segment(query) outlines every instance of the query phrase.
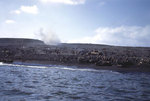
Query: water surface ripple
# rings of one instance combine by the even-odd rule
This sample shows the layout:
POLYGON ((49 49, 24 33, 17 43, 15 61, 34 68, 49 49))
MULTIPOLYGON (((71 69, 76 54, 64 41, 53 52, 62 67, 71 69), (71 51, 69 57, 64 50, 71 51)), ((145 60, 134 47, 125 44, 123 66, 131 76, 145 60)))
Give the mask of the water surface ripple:
POLYGON ((106 70, 102 70, 86 69, 74 67, 56 66, 41 66, 43 65, 37 66, 19 65, 1 64, 0 67, 0 101, 55 101, 132 101, 137 101, 150 100, 150 74, 148 73, 124 73, 114 72, 106 70))

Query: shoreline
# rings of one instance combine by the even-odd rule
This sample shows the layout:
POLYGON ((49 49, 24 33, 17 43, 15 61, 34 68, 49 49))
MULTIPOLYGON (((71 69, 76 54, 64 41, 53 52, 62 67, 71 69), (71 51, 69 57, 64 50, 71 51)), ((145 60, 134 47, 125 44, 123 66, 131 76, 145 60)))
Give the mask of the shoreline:
POLYGON ((31 40, 25 39, 9 39, 2 38, 0 41, 3 44, 0 44, 0 62, 8 63, 12 63, 16 61, 27 63, 48 64, 60 65, 71 66, 77 66, 82 68, 86 68, 101 69, 106 70, 123 71, 150 72, 150 47, 130 47, 112 46, 108 45, 88 44, 72 44, 62 43, 58 45, 47 45, 42 42, 42 41, 38 40, 34 40, 30 39, 31 40))
POLYGON ((72 63, 62 63, 54 61, 44 61, 32 60, 28 61, 30 60, 24 61, 14 60, 12 64, 16 62, 23 63, 39 64, 42 65, 42 64, 45 65, 54 65, 69 66, 75 66, 79 68, 83 68, 81 69, 85 68, 83 69, 87 68, 99 70, 108 70, 120 72, 150 72, 150 68, 141 66, 136 66, 126 67, 112 66, 98 66, 91 64, 86 64, 72 63))

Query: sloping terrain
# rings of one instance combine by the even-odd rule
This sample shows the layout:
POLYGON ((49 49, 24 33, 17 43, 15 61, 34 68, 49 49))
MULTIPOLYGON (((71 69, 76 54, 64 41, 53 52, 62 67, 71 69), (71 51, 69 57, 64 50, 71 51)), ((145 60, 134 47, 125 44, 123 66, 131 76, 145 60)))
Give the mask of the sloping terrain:
POLYGON ((39 40, 25 39, 8 39, 4 38, 6 39, 0 39, 0 61, 2 62, 6 62, 21 61, 25 62, 26 61, 47 61, 52 62, 52 61, 61 63, 80 64, 90 64, 98 66, 116 66, 121 68, 128 67, 135 67, 150 68, 150 47, 129 47, 111 46, 107 45, 89 44, 72 44, 62 43, 58 45, 47 45, 43 42, 39 40))

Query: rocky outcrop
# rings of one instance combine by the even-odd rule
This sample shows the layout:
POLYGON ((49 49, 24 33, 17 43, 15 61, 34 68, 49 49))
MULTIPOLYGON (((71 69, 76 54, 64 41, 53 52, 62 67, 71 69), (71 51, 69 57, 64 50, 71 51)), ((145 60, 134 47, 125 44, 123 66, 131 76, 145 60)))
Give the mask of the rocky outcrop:
POLYGON ((62 63, 67 63, 86 64, 92 64, 98 66, 116 66, 124 68, 129 67, 141 67, 139 66, 146 67, 150 67, 150 48, 148 47, 121 47, 104 45, 84 44, 60 44, 56 46, 52 45, 45 45, 42 41, 29 39, 0 39, 1 44, 0 45, 0 61, 5 62, 13 62, 14 60, 25 61, 35 60, 38 61, 54 61, 62 63))

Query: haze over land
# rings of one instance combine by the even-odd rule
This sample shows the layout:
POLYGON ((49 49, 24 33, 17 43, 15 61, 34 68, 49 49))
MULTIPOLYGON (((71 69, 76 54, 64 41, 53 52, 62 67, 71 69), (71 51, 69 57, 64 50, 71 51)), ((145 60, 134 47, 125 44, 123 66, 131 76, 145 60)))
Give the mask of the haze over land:
POLYGON ((150 35, 150 0, 21 0, 23 1, 15 0, 1 0, 0 3, 0 38, 31 38, 43 40, 46 44, 53 44, 61 42, 66 43, 84 43, 105 44, 121 46, 150 46, 150 39, 149 41, 150 35))

